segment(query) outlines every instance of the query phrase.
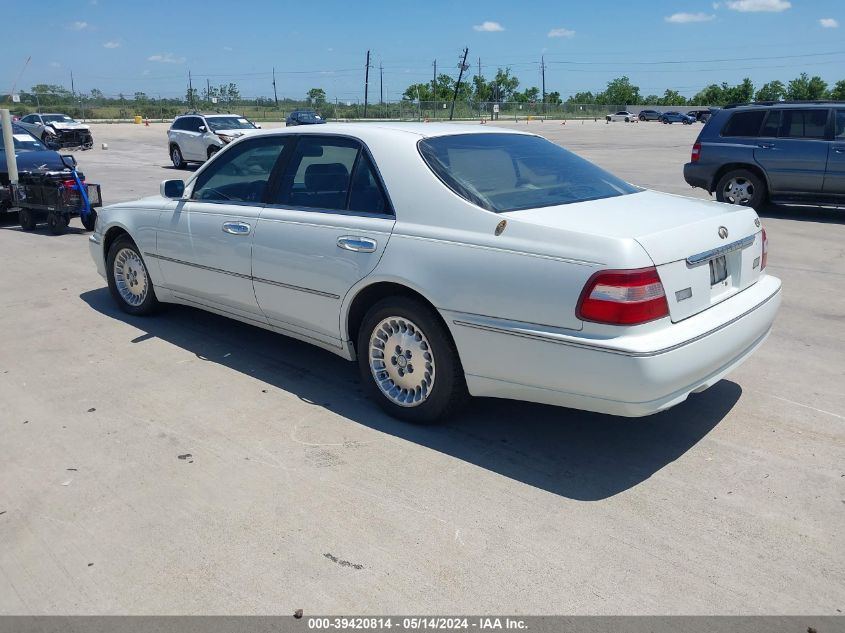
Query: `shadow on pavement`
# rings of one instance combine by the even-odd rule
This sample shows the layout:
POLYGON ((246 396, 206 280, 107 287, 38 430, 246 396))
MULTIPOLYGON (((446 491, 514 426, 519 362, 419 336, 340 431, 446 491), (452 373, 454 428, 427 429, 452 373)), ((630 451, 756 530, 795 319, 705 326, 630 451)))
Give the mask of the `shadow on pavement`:
POLYGON ((794 205, 778 205, 768 204, 758 211, 758 215, 762 218, 780 219, 822 223, 845 224, 845 207, 829 207, 794 205))
POLYGON ((189 351, 201 359, 245 374, 297 396, 304 402, 324 408, 363 425, 446 454, 526 484, 575 500, 593 501, 607 498, 635 486, 687 452, 724 418, 741 396, 741 387, 725 380, 669 411, 645 418, 627 419, 541 405, 496 399, 474 399, 462 413, 438 426, 416 426, 390 418, 362 395, 356 365, 308 344, 192 308, 170 305, 158 316, 143 318, 128 316, 115 306, 106 287, 84 293, 79 297, 102 315, 129 323, 147 333, 132 340, 138 345, 154 336, 189 351), (236 350, 230 342, 237 341, 236 350))

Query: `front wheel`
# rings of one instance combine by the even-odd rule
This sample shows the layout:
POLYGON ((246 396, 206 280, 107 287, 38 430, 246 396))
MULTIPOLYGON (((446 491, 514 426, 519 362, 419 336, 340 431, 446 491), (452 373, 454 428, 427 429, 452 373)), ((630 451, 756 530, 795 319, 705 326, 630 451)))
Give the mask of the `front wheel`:
POLYGON ((110 293, 120 309, 132 315, 147 315, 153 313, 159 306, 153 286, 144 262, 136 245, 128 236, 124 235, 117 239, 110 247, 107 258, 107 276, 110 293))
POLYGON ((720 178, 716 187, 716 198, 720 202, 750 207, 757 209, 761 208, 765 202, 767 197, 766 185, 759 176, 748 170, 735 170, 727 173, 720 178))
POLYGON ((640 121, 642 122, 646 121, 646 117, 644 115, 640 115, 639 118, 640 121))
POLYGON ((365 315, 358 337, 357 353, 361 379, 370 395, 389 415, 415 423, 430 423, 439 421, 455 411, 468 397, 462 366, 456 348, 445 326, 435 311, 423 302, 413 298, 399 296, 384 299, 376 303, 365 315))
POLYGON ((31 231, 36 228, 37 222, 33 211, 27 208, 21 208, 18 213, 18 217, 21 228, 24 231, 31 231))

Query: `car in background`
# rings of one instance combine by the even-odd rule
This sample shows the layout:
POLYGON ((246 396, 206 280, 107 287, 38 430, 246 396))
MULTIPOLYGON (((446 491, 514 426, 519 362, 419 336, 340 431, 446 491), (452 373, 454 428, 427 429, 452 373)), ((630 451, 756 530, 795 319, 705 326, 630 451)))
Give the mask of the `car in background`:
POLYGON ((712 114, 712 109, 698 109, 696 110, 690 110, 686 112, 687 115, 695 117, 698 122, 705 123, 709 119, 712 114))
POLYGON ((689 125, 696 121, 695 117, 676 111, 670 111, 662 114, 657 120, 665 124, 669 124, 677 122, 689 125))
POLYGON ((93 145, 93 138, 89 126, 81 123, 66 114, 56 113, 41 114, 37 113, 32 113, 21 118, 17 123, 50 147, 59 148, 81 147, 83 149, 91 149, 93 145))
POLYGON ((638 121, 638 115, 633 113, 629 111, 619 111, 614 114, 609 114, 605 117, 607 122, 618 122, 622 121, 627 122, 631 122, 638 121))
POLYGON ((691 160, 684 167, 684 177, 687 183, 715 194, 717 201, 759 209, 768 202, 845 205, 845 102, 796 102, 767 105, 731 106, 715 111, 700 133, 692 149, 691 160))
POLYGON ((658 111, 654 110, 640 110, 638 117, 640 121, 657 121, 662 113, 658 111))
POLYGON ((625 416, 641 416, 665 410, 708 388, 749 357, 765 341, 780 303, 780 281, 767 273, 765 235, 756 212, 642 189, 624 181, 542 137, 523 131, 454 124, 356 123, 276 129, 245 136, 223 149, 188 179, 162 181, 158 196, 103 208, 88 248, 119 309, 137 316, 153 313, 160 301, 191 305, 314 344, 358 364, 363 389, 391 415, 419 423, 433 422, 455 412, 470 395, 527 400, 625 416))
POLYGON ((297 110, 290 113, 287 117, 285 122, 287 126, 325 124, 327 121, 314 111, 310 110, 297 110))
POLYGON ((184 168, 191 162, 200 163, 204 162, 227 144, 244 135, 253 132, 261 127, 243 116, 235 114, 202 114, 194 112, 176 117, 168 131, 168 149, 173 166, 179 169, 184 168))

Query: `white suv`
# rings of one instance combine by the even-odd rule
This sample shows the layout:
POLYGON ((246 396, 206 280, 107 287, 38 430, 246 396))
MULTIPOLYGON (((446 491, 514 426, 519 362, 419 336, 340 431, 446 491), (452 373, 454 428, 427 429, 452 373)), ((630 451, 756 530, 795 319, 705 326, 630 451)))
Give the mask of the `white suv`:
POLYGON ((205 162, 220 149, 231 141, 260 127, 242 116, 234 114, 205 114, 193 113, 176 117, 168 131, 169 153, 174 167, 183 168, 190 162, 205 162))

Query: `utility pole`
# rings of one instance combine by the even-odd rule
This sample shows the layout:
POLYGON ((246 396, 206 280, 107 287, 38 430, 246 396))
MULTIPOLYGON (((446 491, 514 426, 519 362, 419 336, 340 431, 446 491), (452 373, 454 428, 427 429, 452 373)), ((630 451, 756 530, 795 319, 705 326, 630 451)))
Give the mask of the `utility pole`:
POLYGON ((188 85, 188 89, 189 107, 195 110, 193 102, 194 101, 193 96, 192 79, 191 75, 191 71, 189 69, 188 73, 188 77, 189 81, 188 85))
POLYGON ((542 103, 543 115, 546 111, 546 99, 545 76, 545 72, 544 55, 541 58, 541 65, 542 87, 542 103))
POLYGON ((72 94, 75 99, 75 94, 74 79, 72 69, 70 71, 71 84, 72 90, 72 94))
POLYGON ((274 91, 274 95, 275 105, 277 109, 278 107, 278 100, 276 84, 275 73, 275 69, 273 66, 273 78, 272 83, 274 91))
POLYGON ((432 84, 432 90, 433 106, 434 118, 438 117, 437 116, 437 100, 436 89, 437 67, 437 63, 436 58, 433 62, 433 68, 434 68, 432 84))
POLYGON ((465 47, 462 60, 459 65, 459 76, 455 86, 450 112, 449 120, 452 121, 453 119, 455 104, 459 90, 463 73, 468 67, 466 64, 466 61, 468 53, 468 48, 465 47))
POLYGON ((368 49, 367 53, 365 71, 365 90, 364 113, 364 118, 365 120, 367 115, 368 101, 368 82, 370 63, 370 52, 368 49))
POLYGON ((207 93, 206 97, 210 105, 211 101, 210 82, 210 80, 207 76, 207 93))
POLYGON ((383 80, 383 66, 381 62, 380 63, 380 68, 379 66, 380 74, 380 105, 383 105, 384 101, 383 80))

